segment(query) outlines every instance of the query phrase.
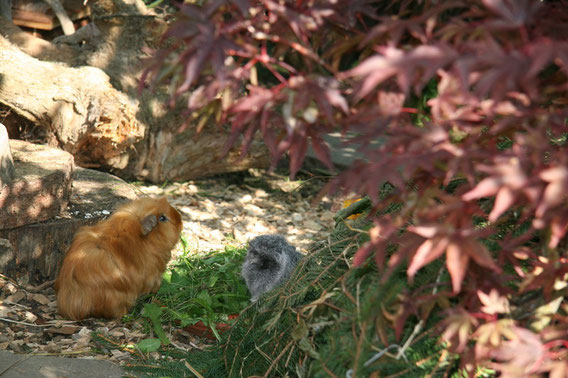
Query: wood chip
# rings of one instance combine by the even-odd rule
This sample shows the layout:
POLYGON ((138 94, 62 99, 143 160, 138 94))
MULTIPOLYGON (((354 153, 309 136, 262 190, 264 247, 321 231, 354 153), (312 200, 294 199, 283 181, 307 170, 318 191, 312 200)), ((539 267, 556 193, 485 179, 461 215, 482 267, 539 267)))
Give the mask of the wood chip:
POLYGON ((47 333, 59 335, 71 335, 79 331, 81 327, 75 326, 64 326, 60 328, 55 327, 51 327, 44 330, 45 333, 47 333))
POLYGON ((17 303, 19 302, 23 299, 25 298, 25 293, 22 291, 18 291, 13 294, 9 296, 4 300, 7 302, 17 303))
POLYGON ((36 315, 28 311, 26 311, 25 314, 25 318, 27 322, 33 323, 39 318, 36 315))
POLYGON ((33 294, 31 295, 31 299, 43 305, 47 305, 50 301, 45 295, 38 293, 37 294, 33 294))

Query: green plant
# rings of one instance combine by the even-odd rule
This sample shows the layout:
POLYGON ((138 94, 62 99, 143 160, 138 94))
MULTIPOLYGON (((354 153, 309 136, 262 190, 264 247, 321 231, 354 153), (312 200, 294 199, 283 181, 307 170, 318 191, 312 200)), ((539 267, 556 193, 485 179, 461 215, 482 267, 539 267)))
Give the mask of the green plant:
MULTIPOLYGON (((164 275, 163 283, 158 292, 152 296, 152 303, 145 303, 141 315, 149 320, 154 331, 163 344, 167 345, 167 339, 162 330, 161 323, 175 323, 182 327, 202 322, 209 327, 216 337, 221 338, 215 325, 219 323, 232 323, 231 315, 237 314, 249 303, 250 297, 243 279, 240 275, 241 266, 247 249, 241 248, 228 247, 223 251, 214 251, 204 254, 197 254, 191 255, 186 253, 172 265, 164 275)), ((182 239, 182 245, 186 245, 182 239)))

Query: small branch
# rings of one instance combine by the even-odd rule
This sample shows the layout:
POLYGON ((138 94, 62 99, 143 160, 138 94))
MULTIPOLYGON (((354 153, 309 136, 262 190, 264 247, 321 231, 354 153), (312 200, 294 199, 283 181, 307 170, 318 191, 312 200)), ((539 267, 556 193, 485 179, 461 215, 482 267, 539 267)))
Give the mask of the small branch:
POLYGON ((193 366, 192 367, 186 359, 184 362, 184 364, 196 377, 200 378, 204 378, 193 366))
POLYGON ((75 32, 75 28, 72 21, 67 14, 64 8, 61 4, 59 0, 44 0, 52 9, 54 13, 58 19, 61 25, 63 31, 65 35, 70 35, 75 32))
POLYGON ((71 35, 66 35, 55 38, 51 41, 55 44, 65 43, 66 44, 79 44, 84 41, 88 41, 97 38, 99 38, 103 35, 97 27, 95 23, 92 22, 80 28, 74 33, 71 35))
POLYGON ((61 356, 68 355, 85 354, 89 354, 93 353, 89 350, 78 350, 74 351, 66 351, 55 353, 31 353, 28 355, 33 356, 61 356))
POLYGON ((121 13, 117 13, 115 14, 106 15, 98 16, 94 16, 92 17, 94 21, 99 20, 109 19, 116 18, 156 18, 159 16, 155 15, 143 15, 137 14, 121 13))
POLYGON ((32 293, 36 293, 42 291, 48 287, 52 286, 55 282, 55 280, 49 280, 51 281, 47 281, 35 287, 31 286, 26 288, 25 290, 28 292, 32 293))
MULTIPOLYGON (((415 326, 412 333, 401 348, 399 350, 396 356, 396 359, 400 359, 400 357, 404 357, 404 353, 414 340, 415 338, 422 329, 425 323, 422 318, 415 326)), ((435 285, 431 294, 436 295, 438 292, 438 285, 441 279, 442 273, 444 270, 443 265, 439 270, 436 278, 435 285)))
POLYGON ((270 373, 274 368, 278 362, 289 348, 293 345, 293 342, 291 340, 285 347, 276 357, 272 362, 268 369, 267 370, 264 375, 265 378, 268 377, 270 373))
POLYGON ((2 321, 19 324, 28 326, 37 327, 51 327, 54 325, 52 324, 45 324, 41 325, 24 322, 18 321, 13 320, 5 318, 0 318, 0 321, 2 321))

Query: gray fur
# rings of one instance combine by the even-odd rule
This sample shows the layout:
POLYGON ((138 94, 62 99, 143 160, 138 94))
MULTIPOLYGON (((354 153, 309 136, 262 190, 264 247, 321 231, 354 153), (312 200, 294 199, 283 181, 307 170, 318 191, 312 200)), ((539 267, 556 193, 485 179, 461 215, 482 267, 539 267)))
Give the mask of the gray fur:
POLYGON ((291 275, 296 265, 303 255, 297 251, 295 247, 288 244, 285 238, 280 235, 261 235, 250 241, 248 251, 242 269, 242 275, 252 296, 251 301, 255 302, 263 294, 278 286, 287 280, 291 275))

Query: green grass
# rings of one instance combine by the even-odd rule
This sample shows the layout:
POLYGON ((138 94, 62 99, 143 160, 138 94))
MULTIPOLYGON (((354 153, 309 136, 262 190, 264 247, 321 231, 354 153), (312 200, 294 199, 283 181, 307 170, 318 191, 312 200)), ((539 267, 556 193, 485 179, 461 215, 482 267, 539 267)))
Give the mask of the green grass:
POLYGON ((144 352, 157 350, 161 345, 168 345, 169 341, 162 328, 162 324, 174 324, 183 327, 197 323, 201 321, 210 328, 215 336, 220 339, 218 332, 215 325, 219 323, 231 323, 229 316, 238 313, 250 303, 250 297, 245 283, 240 274, 241 267, 247 251, 246 248, 227 247, 222 251, 214 251, 203 254, 190 254, 184 247, 184 254, 164 273, 162 285, 157 293, 146 297, 139 300, 133 311, 126 317, 134 319, 141 316, 148 320, 148 324, 153 330, 158 339, 144 339, 138 346, 144 352))

